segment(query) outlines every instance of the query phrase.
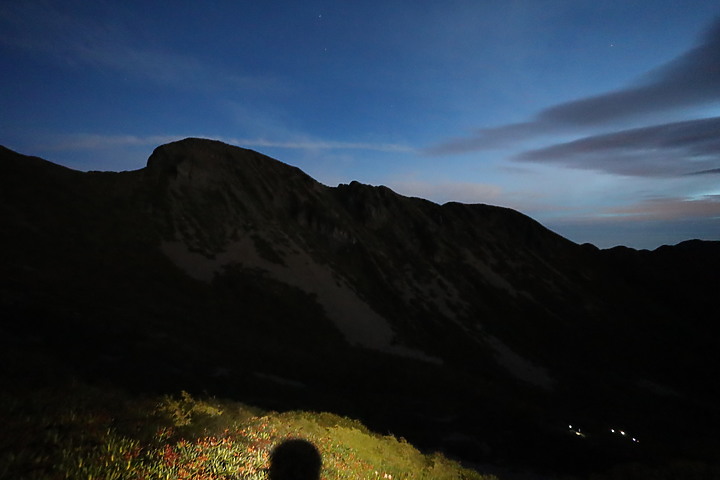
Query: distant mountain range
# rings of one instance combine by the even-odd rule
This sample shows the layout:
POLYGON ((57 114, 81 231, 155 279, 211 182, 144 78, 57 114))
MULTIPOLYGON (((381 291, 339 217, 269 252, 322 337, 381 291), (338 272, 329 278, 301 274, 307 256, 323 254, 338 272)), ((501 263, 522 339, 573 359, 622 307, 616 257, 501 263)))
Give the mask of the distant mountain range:
POLYGON ((188 139, 157 147, 144 169, 126 172, 79 172, 0 147, 0 336, 5 382, 30 385, 66 376, 143 391, 203 391, 271 408, 327 410, 360 418, 375 429, 403 435, 421 447, 442 450, 466 461, 552 472, 587 472, 630 461, 653 463, 673 458, 716 461, 720 379, 720 243, 694 240, 645 252, 622 247, 606 250, 573 243, 514 210, 486 205, 438 204, 355 182, 328 188, 295 168, 255 152, 209 140, 188 139))

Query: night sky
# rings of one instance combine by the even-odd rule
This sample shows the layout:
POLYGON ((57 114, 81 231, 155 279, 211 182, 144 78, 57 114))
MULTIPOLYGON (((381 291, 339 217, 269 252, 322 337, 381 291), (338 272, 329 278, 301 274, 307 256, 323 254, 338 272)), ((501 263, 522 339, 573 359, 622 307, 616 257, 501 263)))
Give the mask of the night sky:
POLYGON ((81 170, 131 170, 142 168, 156 145, 190 136, 213 138, 261 152, 298 167, 330 187, 356 180, 439 202, 487 203, 517 209, 577 243, 590 242, 602 248, 620 245, 650 249, 692 238, 720 240, 720 4, 717 0, 519 1, 440 0, 226 1, 72 1, 0 0, 0 145, 81 170))

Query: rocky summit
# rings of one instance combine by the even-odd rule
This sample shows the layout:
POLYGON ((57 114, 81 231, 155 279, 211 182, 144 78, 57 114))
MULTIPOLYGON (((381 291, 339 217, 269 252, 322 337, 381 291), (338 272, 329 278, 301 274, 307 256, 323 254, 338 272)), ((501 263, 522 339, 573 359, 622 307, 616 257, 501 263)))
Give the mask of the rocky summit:
POLYGON ((209 140, 192 138, 157 147, 142 170, 123 172, 79 172, 0 147, 0 316, 4 384, 30 386, 71 378, 144 392, 197 391, 236 399, 266 408, 326 410, 359 418, 376 429, 402 435, 423 448, 440 450, 467 462, 551 472, 590 472, 629 462, 653 463, 669 458, 711 461, 720 444, 717 440, 720 366, 717 292, 720 285, 720 242, 690 241, 649 251, 576 245, 515 210, 485 205, 438 204, 355 182, 328 188, 301 171, 259 153, 209 140))

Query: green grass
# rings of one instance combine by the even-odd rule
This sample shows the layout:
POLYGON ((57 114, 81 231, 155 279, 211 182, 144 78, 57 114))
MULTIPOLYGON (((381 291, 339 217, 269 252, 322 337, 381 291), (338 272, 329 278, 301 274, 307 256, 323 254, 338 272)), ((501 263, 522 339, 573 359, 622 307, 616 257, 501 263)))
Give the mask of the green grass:
POLYGON ((0 478, 25 479, 191 479, 195 480, 226 479, 266 480, 271 450, 285 439, 301 438, 315 444, 323 459, 321 478, 325 480, 354 479, 438 479, 490 480, 495 478, 466 469, 439 454, 424 455, 403 439, 375 434, 357 421, 331 414, 300 411, 280 413, 262 411, 237 402, 194 398, 186 392, 166 397, 132 397, 122 393, 76 385, 70 390, 35 391, 32 395, 0 394, 0 419, 4 430, 0 438, 0 478))

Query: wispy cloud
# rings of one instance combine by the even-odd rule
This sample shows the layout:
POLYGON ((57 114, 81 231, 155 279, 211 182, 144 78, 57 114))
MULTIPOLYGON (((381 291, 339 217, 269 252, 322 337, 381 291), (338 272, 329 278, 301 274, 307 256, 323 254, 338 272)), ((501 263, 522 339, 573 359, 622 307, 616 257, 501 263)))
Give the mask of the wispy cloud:
POLYGON ((241 146, 256 147, 264 147, 288 149, 313 150, 366 150, 401 153, 409 153, 417 150, 409 145, 386 143, 356 142, 331 141, 317 140, 298 140, 280 141, 261 139, 250 139, 228 138, 221 141, 241 146))
POLYGON ((220 135, 155 135, 143 136, 119 134, 115 135, 91 134, 69 134, 55 136, 36 147, 40 150, 54 151, 89 150, 98 150, 121 147, 155 146, 179 140, 192 136, 217 140, 242 147, 260 147, 305 150, 364 150, 403 153, 408 153, 416 150, 412 147, 401 144, 331 141, 311 139, 303 140, 271 140, 260 138, 243 138, 227 137, 220 135))
POLYGON ((468 203, 494 203, 502 196, 502 190, 498 185, 467 182, 430 182, 415 180, 388 180, 387 185, 395 191, 403 195, 418 197, 431 200, 441 204, 446 202, 453 201, 468 203))
POLYGON ((570 215, 554 218, 545 223, 548 227, 578 243, 590 242, 602 248, 608 248, 618 245, 652 249, 664 244, 674 244, 693 238, 712 240, 720 240, 720 195, 706 195, 698 197, 657 197, 623 206, 601 209, 589 215, 570 215))
POLYGON ((37 149, 43 151, 77 151, 100 150, 121 147, 154 146, 179 140, 186 137, 181 136, 165 135, 138 136, 134 135, 113 135, 91 134, 69 134, 67 135, 54 135, 40 144, 36 145, 37 149))
POLYGON ((715 169, 703 170, 691 173, 690 175, 711 175, 720 174, 720 168, 713 168, 715 169))
MULTIPOLYGON (((52 57, 59 63, 70 66, 87 66, 110 70, 125 76, 183 89, 203 90, 285 89, 277 79, 261 75, 240 73, 207 63, 193 56, 167 50, 149 40, 147 32, 129 31, 121 22, 113 20, 110 13, 104 16, 98 15, 91 18, 68 13, 51 2, 17 2, 0 7, 0 25, 4 32, 0 40, 0 44, 33 53, 52 57)), ((98 7, 102 10, 103 2, 98 2, 98 7)))
POLYGON ((583 129, 604 126, 615 122, 641 118, 649 114, 697 106, 720 101, 720 19, 716 19, 695 47, 657 69, 648 73, 635 84, 626 88, 586 98, 559 104, 541 111, 534 118, 524 122, 481 129, 472 135, 453 139, 427 149, 429 154, 452 154, 503 147, 511 143, 546 134, 573 132, 583 129))
POLYGON ((600 219, 604 218, 612 220, 641 221, 662 221, 695 219, 716 220, 717 234, 720 235, 720 195, 706 195, 698 198, 657 198, 644 201, 636 204, 608 209, 596 218, 600 219))
POLYGON ((672 176, 692 174, 720 174, 720 117, 709 118, 664 124, 587 137, 573 141, 524 152, 516 156, 517 160, 558 164, 566 167, 595 170, 613 174, 640 176, 672 176))
POLYGON ((695 196, 657 196, 617 206, 594 208, 592 212, 586 212, 580 215, 570 210, 564 215, 553 218, 551 222, 559 224, 615 224, 641 222, 645 223, 682 222, 702 221, 715 226, 716 233, 720 237, 720 194, 708 194, 695 196))

